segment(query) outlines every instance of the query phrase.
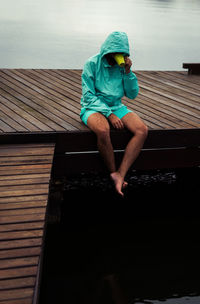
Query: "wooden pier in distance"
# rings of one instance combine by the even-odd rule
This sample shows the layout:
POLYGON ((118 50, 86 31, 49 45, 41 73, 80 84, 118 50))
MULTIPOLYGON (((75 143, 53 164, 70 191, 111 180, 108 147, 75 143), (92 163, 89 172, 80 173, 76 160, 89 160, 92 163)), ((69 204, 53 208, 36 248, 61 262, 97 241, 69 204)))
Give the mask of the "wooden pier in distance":
MULTIPOLYGON (((28 304, 37 302, 39 276, 41 265, 43 237, 45 230, 45 217, 48 199, 49 179, 56 179, 89 171, 106 170, 97 150, 95 135, 80 121, 81 77, 81 70, 23 69, 0 69, 0 238, 0 303, 28 304)), ((193 74, 191 66, 189 75, 186 71, 135 71, 139 81, 140 91, 136 99, 132 101, 124 97, 122 102, 140 116, 149 128, 149 134, 142 151, 132 168, 138 169, 173 168, 200 166, 200 78, 197 65, 193 74)), ((111 137, 117 161, 121 159, 124 148, 131 135, 127 130, 118 131, 111 128, 111 137)))

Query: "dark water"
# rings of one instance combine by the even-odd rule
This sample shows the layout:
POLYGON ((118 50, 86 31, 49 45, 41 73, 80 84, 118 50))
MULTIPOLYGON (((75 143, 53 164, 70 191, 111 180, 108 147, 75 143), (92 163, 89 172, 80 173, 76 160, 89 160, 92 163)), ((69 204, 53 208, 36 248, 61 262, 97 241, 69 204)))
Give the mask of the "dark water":
POLYGON ((62 215, 60 224, 48 225, 47 231, 42 284, 40 303, 101 304, 113 303, 120 304, 146 303, 151 304, 163 303, 171 304, 200 303, 200 221, 197 211, 199 196, 200 178, 200 168, 165 171, 132 172, 127 178, 129 186, 125 194, 125 199, 118 198, 107 176, 88 175, 66 181, 64 191, 64 199, 62 205, 62 215))

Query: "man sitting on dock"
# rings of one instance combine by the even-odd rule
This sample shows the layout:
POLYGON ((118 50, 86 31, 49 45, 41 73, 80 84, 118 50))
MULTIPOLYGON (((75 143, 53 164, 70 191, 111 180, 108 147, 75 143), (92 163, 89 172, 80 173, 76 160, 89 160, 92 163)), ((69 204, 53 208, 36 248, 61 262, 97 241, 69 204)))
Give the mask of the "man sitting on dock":
POLYGON ((97 144, 99 151, 105 162, 110 173, 111 179, 114 183, 116 191, 123 197, 123 189, 127 184, 124 179, 127 172, 139 154, 142 147, 147 136, 148 128, 139 117, 124 105, 121 100, 123 96, 133 99, 137 96, 139 91, 138 82, 136 76, 131 70, 132 63, 130 59, 128 38, 125 32, 112 32, 107 38, 101 47, 100 53, 88 59, 85 64, 82 75, 82 86, 81 111, 80 116, 82 120, 97 136, 97 144), (114 128, 119 129, 126 128, 131 131, 133 135, 126 147, 122 161, 118 169, 116 168, 113 149, 110 136, 110 128, 109 121, 114 128), (121 54, 124 56, 125 66, 121 68, 113 57, 117 54, 121 54))

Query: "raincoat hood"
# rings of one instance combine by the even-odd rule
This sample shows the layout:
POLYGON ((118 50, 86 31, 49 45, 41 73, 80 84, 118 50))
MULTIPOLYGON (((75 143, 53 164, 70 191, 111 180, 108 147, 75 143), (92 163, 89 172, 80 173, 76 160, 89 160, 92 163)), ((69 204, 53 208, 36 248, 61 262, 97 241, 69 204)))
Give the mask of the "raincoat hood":
POLYGON ((130 56, 129 49, 128 35, 124 32, 114 31, 116 32, 112 32, 107 38, 102 45, 100 51, 101 57, 105 56, 106 54, 113 53, 122 53, 127 56, 130 56))

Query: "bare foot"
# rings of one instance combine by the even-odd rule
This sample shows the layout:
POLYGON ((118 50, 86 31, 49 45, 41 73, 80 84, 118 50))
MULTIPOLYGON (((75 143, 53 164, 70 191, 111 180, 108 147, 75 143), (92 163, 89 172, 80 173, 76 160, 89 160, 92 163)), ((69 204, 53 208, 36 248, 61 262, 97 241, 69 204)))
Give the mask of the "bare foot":
POLYGON ((125 189, 128 185, 129 184, 125 181, 124 180, 122 187, 122 189, 125 189))
POLYGON ((124 181, 123 177, 121 176, 119 172, 114 172, 110 174, 112 181, 114 182, 115 188, 118 194, 119 193, 123 198, 124 194, 122 191, 123 186, 125 182, 124 181))

